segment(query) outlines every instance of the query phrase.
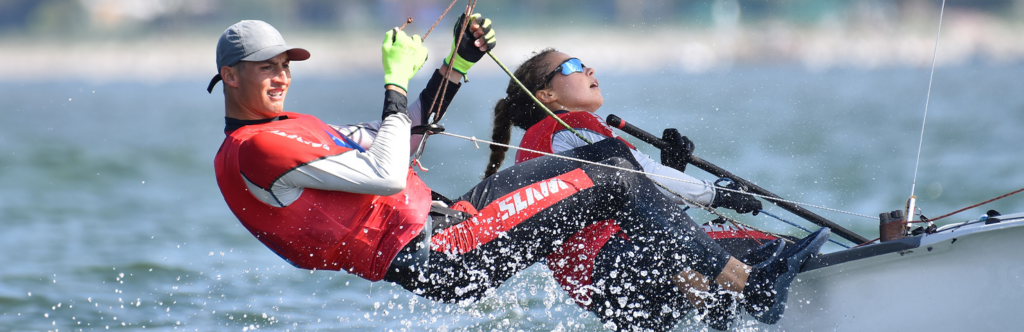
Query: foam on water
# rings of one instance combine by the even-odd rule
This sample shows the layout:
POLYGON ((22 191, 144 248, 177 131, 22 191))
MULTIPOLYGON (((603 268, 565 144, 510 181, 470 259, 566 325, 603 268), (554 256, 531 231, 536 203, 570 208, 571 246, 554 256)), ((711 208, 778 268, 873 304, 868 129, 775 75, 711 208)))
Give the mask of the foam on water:
MULTIPOLYGON (((476 304, 436 304, 387 283, 371 283, 342 272, 298 270, 286 264, 246 232, 228 210, 214 182, 212 159, 223 137, 223 97, 204 93, 205 81, 157 84, 1 83, 8 95, 0 104, 5 116, 0 126, 0 246, 0 329, 101 329, 107 326, 164 330, 307 330, 343 328, 354 330, 599 330, 603 324, 573 304, 539 265, 531 268, 476 304)), ((697 154, 786 198, 871 215, 901 207, 909 191, 927 81, 927 70, 896 69, 881 71, 836 70, 814 74, 792 66, 740 67, 697 75, 600 76, 606 103, 599 114, 613 113, 654 133, 672 125, 696 142, 697 154)), ((1019 128, 1024 128, 1023 66, 993 67, 977 66, 938 69, 919 176, 919 189, 934 183, 942 189, 934 198, 919 190, 919 204, 928 216, 941 214, 1024 186, 1019 128)), ((380 90, 375 76, 321 80, 295 79, 286 109, 314 114, 333 124, 380 118, 380 90)), ((489 151, 450 137, 431 137, 422 163, 431 170, 421 175, 432 188, 448 196, 458 196, 479 180, 489 151)), ((444 122, 450 133, 489 138, 492 107, 508 82, 499 78, 477 78, 462 88, 444 122)), ((815 211, 872 238, 878 221, 815 211)), ((1013 197, 950 219, 963 221, 992 207, 1007 212, 1022 210, 1022 197, 1013 197)), ((801 235, 764 217, 741 216, 754 226, 801 235)), ((692 212, 698 222, 712 219, 702 212, 692 212)), ((698 179, 711 177, 691 167, 698 179)), ((637 145, 657 158, 655 149, 637 145)), ((425 74, 411 84, 422 87, 425 74)))

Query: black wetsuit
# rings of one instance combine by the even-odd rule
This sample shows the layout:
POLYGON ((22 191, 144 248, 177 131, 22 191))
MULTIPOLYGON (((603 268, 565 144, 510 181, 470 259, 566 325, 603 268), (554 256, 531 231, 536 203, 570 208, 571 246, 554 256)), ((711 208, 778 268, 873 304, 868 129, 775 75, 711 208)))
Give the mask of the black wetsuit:
MULTIPOLYGON (((434 300, 452 302, 482 297, 487 290, 497 287, 513 275, 537 262, 556 248, 559 243, 595 220, 615 219, 630 237, 633 245, 645 251, 649 266, 655 267, 660 275, 671 276, 689 268, 714 280, 731 256, 712 240, 676 205, 661 193, 651 180, 642 174, 551 157, 540 157, 508 168, 486 179, 459 199, 479 209, 494 203, 498 199, 541 181, 578 170, 584 172, 593 185, 542 210, 492 240, 463 253, 454 253, 435 246, 432 250, 424 250, 425 236, 409 244, 392 263, 384 279, 398 283, 409 290, 434 300)), ((627 146, 617 140, 606 140, 595 144, 560 153, 582 159, 625 168, 639 169, 627 146)), ((435 235, 460 224, 428 227, 435 235)), ((474 222, 469 218, 460 223, 474 222)))

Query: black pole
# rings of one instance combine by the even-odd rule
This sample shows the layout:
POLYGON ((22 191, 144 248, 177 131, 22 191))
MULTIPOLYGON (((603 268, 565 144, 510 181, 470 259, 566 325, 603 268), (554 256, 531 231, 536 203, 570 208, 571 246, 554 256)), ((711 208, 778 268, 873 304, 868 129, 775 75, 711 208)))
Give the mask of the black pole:
MULTIPOLYGON (((830 228, 832 232, 857 244, 868 242, 866 238, 808 210, 792 203, 773 200, 769 200, 774 204, 796 215, 820 226, 830 228)), ((747 187, 752 193, 768 197, 782 199, 781 197, 707 161, 693 154, 689 163, 718 177, 726 177, 743 186, 747 187)), ((658 137, 628 123, 615 115, 609 115, 606 120, 608 124, 660 149, 665 148, 668 144, 658 137)))

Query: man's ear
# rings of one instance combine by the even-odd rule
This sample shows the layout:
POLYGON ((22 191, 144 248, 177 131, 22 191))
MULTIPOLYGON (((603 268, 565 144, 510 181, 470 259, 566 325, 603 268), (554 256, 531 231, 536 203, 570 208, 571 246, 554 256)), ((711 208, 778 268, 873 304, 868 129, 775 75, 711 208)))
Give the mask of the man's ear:
MULTIPOLYGON (((222 66, 220 70, 220 74, 225 85, 229 86, 233 88, 238 88, 240 83, 240 79, 238 76, 238 72, 235 67, 226 66, 222 66)), ((245 65, 239 65, 237 69, 242 69, 240 68, 245 65)))
POLYGON ((547 104, 557 100, 556 96, 551 90, 547 89, 542 89, 535 92, 535 97, 543 103, 547 104))

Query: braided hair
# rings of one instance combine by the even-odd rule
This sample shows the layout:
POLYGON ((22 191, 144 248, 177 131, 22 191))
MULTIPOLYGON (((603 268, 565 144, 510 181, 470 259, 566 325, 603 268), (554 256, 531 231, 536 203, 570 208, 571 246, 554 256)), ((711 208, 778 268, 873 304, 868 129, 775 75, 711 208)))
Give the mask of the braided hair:
MULTIPOLYGON (((494 117, 491 141, 505 144, 509 144, 513 125, 525 130, 542 120, 547 116, 546 112, 534 103, 531 97, 516 84, 514 80, 510 79, 506 92, 507 96, 497 101, 494 110, 494 117)), ((514 75, 533 93, 547 87, 548 83, 545 79, 550 62, 545 60, 547 55, 557 51, 552 48, 547 48, 536 53, 517 68, 514 75)), ((490 145, 491 153, 484 175, 485 179, 497 172, 504 160, 508 148, 494 145, 490 145)))

